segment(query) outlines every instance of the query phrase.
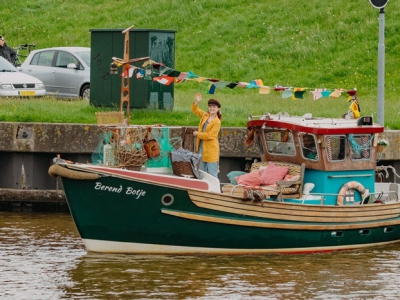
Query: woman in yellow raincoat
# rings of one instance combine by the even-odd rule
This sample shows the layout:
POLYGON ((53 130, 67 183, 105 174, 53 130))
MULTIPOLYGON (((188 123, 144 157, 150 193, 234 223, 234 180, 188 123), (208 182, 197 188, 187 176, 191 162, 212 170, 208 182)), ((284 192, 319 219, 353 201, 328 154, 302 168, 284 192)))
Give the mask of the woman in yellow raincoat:
POLYGON ((201 94, 197 93, 195 96, 196 101, 191 104, 191 109, 195 115, 197 115, 200 119, 198 130, 193 132, 193 134, 196 138, 196 152, 202 154, 202 157, 200 163, 200 169, 218 178, 219 147, 218 137, 220 130, 222 116, 220 112, 221 105, 219 101, 211 98, 208 102, 208 112, 204 111, 197 106, 202 99, 201 94))

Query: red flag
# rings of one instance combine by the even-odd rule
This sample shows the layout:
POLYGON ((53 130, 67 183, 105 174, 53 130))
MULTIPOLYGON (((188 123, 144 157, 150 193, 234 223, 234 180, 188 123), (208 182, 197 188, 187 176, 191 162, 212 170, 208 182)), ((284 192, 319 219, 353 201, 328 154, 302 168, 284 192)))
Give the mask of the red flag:
POLYGON ((169 85, 173 82, 175 77, 167 76, 158 76, 160 77, 155 77, 154 76, 153 81, 159 82, 161 84, 165 85, 169 85))

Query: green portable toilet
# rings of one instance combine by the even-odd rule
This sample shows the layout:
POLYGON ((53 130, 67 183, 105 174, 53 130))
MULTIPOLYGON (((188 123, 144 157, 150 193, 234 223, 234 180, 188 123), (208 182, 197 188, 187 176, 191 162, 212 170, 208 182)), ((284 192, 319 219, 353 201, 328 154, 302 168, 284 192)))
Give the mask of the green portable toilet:
MULTIPOLYGON (((117 57, 123 59, 124 49, 124 41, 125 35, 121 32, 125 29, 91 29, 91 72, 90 76, 91 84, 91 90, 90 103, 95 106, 115 107, 119 109, 120 105, 122 79, 121 75, 122 67, 118 68, 118 75, 114 75, 110 74, 110 65, 112 61, 112 57, 117 57)), ((146 57, 149 56, 151 60, 164 64, 167 67, 174 69, 175 44, 175 31, 171 30, 141 29, 131 29, 129 33, 130 45, 130 59, 146 57)), ((173 109, 174 100, 174 84, 166 85, 161 84, 152 80, 138 79, 135 75, 130 78, 130 108, 137 108, 166 109, 173 109)), ((143 61, 132 65, 142 68, 143 61)))

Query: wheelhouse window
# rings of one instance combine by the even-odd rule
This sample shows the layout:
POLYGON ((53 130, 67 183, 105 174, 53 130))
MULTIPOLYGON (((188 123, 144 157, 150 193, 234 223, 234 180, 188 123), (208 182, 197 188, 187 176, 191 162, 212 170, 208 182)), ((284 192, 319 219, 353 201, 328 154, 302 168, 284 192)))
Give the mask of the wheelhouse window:
POLYGON ((275 155, 295 156, 295 149, 293 136, 291 132, 286 130, 282 130, 266 129, 264 133, 268 153, 275 155))
POLYGON ((325 136, 325 147, 326 155, 328 159, 328 161, 344 161, 346 156, 346 137, 341 135, 329 135, 325 136))
POLYGON ((371 144, 373 137, 373 135, 357 135, 349 134, 348 136, 348 140, 350 147, 350 158, 353 160, 368 160, 370 159, 371 151, 371 144))
POLYGON ((302 151, 302 155, 305 159, 314 160, 319 160, 319 154, 316 140, 314 135, 310 134, 303 133, 299 134, 299 139, 302 151))

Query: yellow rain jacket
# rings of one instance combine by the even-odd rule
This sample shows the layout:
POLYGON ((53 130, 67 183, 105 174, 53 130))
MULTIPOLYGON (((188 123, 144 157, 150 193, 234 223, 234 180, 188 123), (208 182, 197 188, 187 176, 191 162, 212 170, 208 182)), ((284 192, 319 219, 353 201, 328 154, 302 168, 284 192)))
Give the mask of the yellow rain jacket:
POLYGON ((221 125, 221 121, 217 116, 213 118, 206 128, 206 132, 202 132, 202 128, 209 117, 210 116, 209 112, 205 112, 196 105, 192 103, 191 108, 194 114, 198 116, 200 120, 198 127, 198 133, 196 141, 196 152, 199 153, 200 140, 204 141, 203 142, 203 147, 202 160, 205 162, 209 162, 211 163, 219 161, 219 145, 218 136, 220 131, 221 125))

